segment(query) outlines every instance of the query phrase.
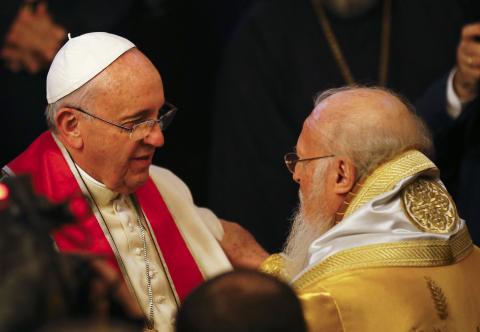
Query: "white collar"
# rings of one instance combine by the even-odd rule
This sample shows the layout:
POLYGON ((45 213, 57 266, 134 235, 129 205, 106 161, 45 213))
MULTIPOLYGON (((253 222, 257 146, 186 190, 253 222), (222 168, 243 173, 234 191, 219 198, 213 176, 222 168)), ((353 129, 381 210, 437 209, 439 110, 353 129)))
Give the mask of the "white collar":
MULTIPOLYGON (((448 233, 441 234, 424 232, 415 227, 408 218, 403 209, 400 194, 403 188, 417 178, 418 174, 408 177, 401 181, 391 190, 375 198, 363 206, 312 242, 309 248, 309 254, 308 263, 305 269, 296 276, 293 281, 297 279, 312 267, 323 261, 327 258, 342 251, 352 248, 374 244, 389 243, 410 240, 430 240, 434 239, 447 240, 466 227, 464 220, 460 220, 460 222, 455 229, 448 233)), ((440 180, 436 182, 443 186, 440 180)))
POLYGON ((94 198, 96 203, 100 206, 105 206, 107 205, 117 198, 120 194, 113 191, 97 180, 90 175, 80 167, 76 163, 75 165, 78 170, 81 177, 85 182, 86 185, 94 198))

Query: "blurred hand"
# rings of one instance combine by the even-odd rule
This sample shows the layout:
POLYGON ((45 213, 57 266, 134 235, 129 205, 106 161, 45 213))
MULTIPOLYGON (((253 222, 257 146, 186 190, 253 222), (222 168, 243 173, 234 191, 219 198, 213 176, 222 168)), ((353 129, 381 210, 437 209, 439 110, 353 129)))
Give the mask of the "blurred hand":
POLYGON ((5 39, 5 43, 0 53, 0 55, 6 62, 7 67, 14 72, 25 70, 30 73, 36 73, 49 65, 54 57, 66 35, 66 31, 60 26, 55 23, 48 12, 46 3, 40 2, 34 10, 29 6, 25 6, 21 7, 5 39))
POLYGON ((220 244, 233 266, 237 268, 241 268, 258 269, 263 261, 268 257, 268 253, 262 248, 251 234, 239 224, 222 220, 221 220, 224 231, 224 236, 220 244))
POLYGON ((480 23, 473 23, 463 27, 461 35, 461 40, 457 49, 457 71, 454 76, 453 83, 455 91, 462 102, 465 102, 470 100, 477 96, 478 92, 478 85, 480 78, 480 23))

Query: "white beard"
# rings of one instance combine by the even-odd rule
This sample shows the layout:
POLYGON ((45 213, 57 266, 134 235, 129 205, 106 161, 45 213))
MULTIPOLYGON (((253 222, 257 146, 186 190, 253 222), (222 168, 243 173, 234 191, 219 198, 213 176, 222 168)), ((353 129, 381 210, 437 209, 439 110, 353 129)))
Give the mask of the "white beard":
POLYGON ((284 254, 288 257, 285 263, 286 276, 287 274, 289 281, 297 275, 307 266, 308 262, 310 244, 323 233, 323 229, 319 230, 316 226, 305 220, 301 207, 295 216, 284 250, 284 254))
POLYGON ((315 181, 314 187, 309 197, 302 197, 301 193, 299 194, 300 202, 300 206, 297 213, 295 214, 292 226, 284 248, 284 254, 288 257, 285 268, 287 276, 291 280, 297 275, 308 265, 309 255, 309 250, 311 243, 333 226, 334 222, 334 215, 330 216, 325 213, 325 204, 322 198, 325 188, 323 175, 327 165, 322 165, 325 167, 318 167, 315 171, 314 181, 315 181), (306 203, 312 206, 313 203, 316 208, 313 215, 306 216, 304 212, 306 203))

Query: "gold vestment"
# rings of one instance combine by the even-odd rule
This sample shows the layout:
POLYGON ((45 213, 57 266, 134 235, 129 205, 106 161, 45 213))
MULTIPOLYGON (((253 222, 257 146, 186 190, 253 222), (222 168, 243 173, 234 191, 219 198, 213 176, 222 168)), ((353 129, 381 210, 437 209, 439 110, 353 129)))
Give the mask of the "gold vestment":
MULTIPOLYGON (((301 299, 306 320, 310 331, 363 331, 441 332, 445 331, 480 332, 480 250, 472 244, 468 231, 458 216, 451 198, 438 180, 438 171, 428 159, 417 151, 409 151, 382 165, 356 187, 345 203, 338 221, 341 222, 374 198, 388 191, 401 180, 412 179, 398 194, 406 218, 422 232, 433 234, 454 234, 444 238, 424 239, 379 243, 351 248, 335 253, 316 263, 293 281, 292 285, 301 299)), ((262 266, 263 271, 281 276, 283 263, 280 255, 273 255, 262 266)))

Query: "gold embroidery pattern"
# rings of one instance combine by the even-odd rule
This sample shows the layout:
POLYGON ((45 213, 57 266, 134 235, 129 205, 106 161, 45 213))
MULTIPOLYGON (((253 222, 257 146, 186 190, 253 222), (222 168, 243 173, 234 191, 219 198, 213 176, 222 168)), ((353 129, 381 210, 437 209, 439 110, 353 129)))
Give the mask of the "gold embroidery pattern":
POLYGON ((404 241, 393 243, 377 244, 359 247, 346 250, 329 257, 313 267, 294 282, 293 286, 298 290, 329 276, 356 269, 360 269, 376 267, 394 267, 407 266, 428 267, 445 265, 454 263, 459 261, 466 257, 473 250, 473 245, 467 227, 447 240, 426 240, 404 241))
POLYGON ((427 283, 428 289, 430 290, 431 294, 438 316, 441 320, 446 320, 448 317, 448 308, 446 298, 441 288, 436 284, 434 280, 428 277, 424 277, 427 283))
MULTIPOLYGON (((442 325, 440 326, 430 326, 426 329, 417 327, 413 327, 409 332, 454 332, 454 330, 448 328, 447 326, 442 325)), ((480 332, 479 330, 478 332, 480 332)))
POLYGON ((260 271, 278 278, 286 281, 285 263, 284 259, 281 255, 277 254, 273 254, 268 257, 261 265, 259 269, 260 271))
POLYGON ((442 234, 451 232, 459 222, 459 217, 454 204, 447 191, 438 183, 419 178, 414 182, 408 185, 402 192, 402 206, 410 221, 419 229, 425 232, 438 233, 442 234))
POLYGON ((415 150, 411 150, 402 154, 396 158, 378 167, 365 181, 361 190, 353 199, 344 214, 344 219, 350 215, 365 204, 377 196, 388 191, 393 189, 396 184, 401 180, 430 168, 434 172, 438 172, 436 166, 424 155, 420 152, 415 150))

